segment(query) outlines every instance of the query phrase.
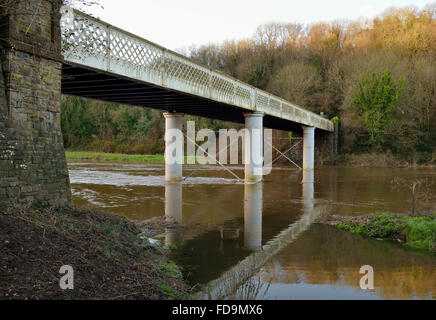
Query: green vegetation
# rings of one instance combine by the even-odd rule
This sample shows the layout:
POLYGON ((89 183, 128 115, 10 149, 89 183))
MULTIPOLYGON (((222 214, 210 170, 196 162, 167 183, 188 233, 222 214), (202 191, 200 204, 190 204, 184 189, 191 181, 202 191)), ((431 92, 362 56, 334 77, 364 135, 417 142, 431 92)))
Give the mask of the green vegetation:
POLYGON ((369 135, 369 143, 375 150, 380 149, 383 145, 386 126, 393 123, 393 113, 398 104, 401 95, 404 82, 400 81, 398 85, 395 85, 392 80, 392 75, 388 70, 379 74, 373 72, 369 75, 364 75, 361 82, 359 84, 359 88, 355 92, 353 101, 353 105, 357 113, 362 119, 363 124, 369 135))
POLYGON ((63 96, 61 111, 61 122, 64 144, 65 148, 88 150, 115 153, 131 153, 135 154, 152 153, 163 153, 164 145, 162 139, 163 118, 161 112, 155 111, 145 108, 123 106, 118 104, 67 96, 63 96))
MULTIPOLYGON (((66 156, 67 160, 79 161, 88 161, 111 162, 118 162, 139 163, 164 164, 164 155, 158 154, 154 155, 140 154, 129 154, 107 153, 100 152, 80 151, 66 151, 66 156)), ((189 157, 185 155, 184 160, 186 164, 189 157)))
MULTIPOLYGON (((68 149, 74 151, 91 151, 109 153, 134 154, 164 154, 164 121, 163 112, 146 108, 122 105, 72 96, 63 96, 61 110, 61 124, 64 146, 68 149)), ((195 120, 197 129, 206 127, 215 130, 225 127, 225 123, 221 121, 191 116, 186 115, 184 119, 195 120)))
POLYGON ((158 285, 158 288, 164 292, 170 294, 168 295, 172 295, 174 291, 174 289, 170 286, 164 283, 162 283, 158 285))
POLYGON ((178 250, 179 249, 177 245, 175 244, 170 244, 168 247, 168 249, 173 250, 178 250))
POLYGON ((158 270, 164 273, 169 277, 174 278, 182 278, 182 274, 175 263, 171 262, 169 263, 161 263, 158 268, 158 270))
POLYGON ((375 238, 389 239, 401 242, 404 246, 417 249, 423 249, 435 253, 436 251, 436 217, 418 217, 389 215, 380 215, 367 222, 360 223, 348 221, 342 222, 337 225, 338 229, 365 236, 375 238))
MULTIPOLYGON (((221 71, 261 89, 266 90, 317 113, 322 112, 329 118, 336 118, 335 123, 339 128, 339 151, 340 155, 380 154, 381 149, 396 161, 420 164, 436 163, 436 97, 435 93, 436 73, 436 26, 435 3, 421 9, 411 8, 392 8, 375 18, 371 27, 361 25, 360 21, 323 23, 314 24, 308 27, 293 23, 272 23, 260 26, 252 38, 190 48, 185 54, 201 64, 221 71)), ((61 118, 64 146, 70 150, 79 150, 129 154, 162 154, 164 150, 164 119, 160 111, 68 96, 63 96, 61 118)), ((197 129, 206 127, 216 130, 236 125, 216 120, 187 116, 196 121, 197 129)), ((288 132, 274 131, 275 146, 284 151, 289 147, 288 132)))
POLYGON ((265 89, 316 113, 323 112, 330 118, 336 117, 340 118, 339 149, 340 154, 358 154, 378 152, 381 146, 385 152, 389 152, 398 160, 413 163, 436 163, 436 97, 435 93, 436 69, 436 25, 435 4, 431 4, 420 10, 413 8, 392 8, 375 18, 371 27, 361 25, 360 21, 319 23, 307 27, 293 23, 272 23, 260 26, 253 38, 203 46, 192 49, 189 53, 197 61, 211 67, 216 68, 260 88, 265 89), (360 105, 363 109, 361 114, 355 111, 360 105))
POLYGON ((160 283, 156 286, 160 291, 166 295, 169 300, 177 299, 180 300, 180 299, 187 300, 191 300, 192 298, 188 293, 184 293, 179 290, 171 285, 166 283, 160 283))
POLYGON ((75 151, 66 151, 66 156, 67 160, 83 160, 90 161, 113 162, 118 162, 141 163, 152 163, 157 164, 164 163, 164 156, 159 154, 157 155, 146 155, 134 154, 136 155, 128 154, 109 153, 97 152, 75 151))

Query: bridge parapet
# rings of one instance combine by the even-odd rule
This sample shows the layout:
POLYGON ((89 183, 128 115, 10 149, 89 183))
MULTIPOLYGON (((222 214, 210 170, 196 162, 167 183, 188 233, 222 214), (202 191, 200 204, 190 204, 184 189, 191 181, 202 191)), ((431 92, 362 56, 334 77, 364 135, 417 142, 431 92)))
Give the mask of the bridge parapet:
POLYGON ((334 127, 332 122, 316 114, 278 97, 249 85, 218 71, 202 66, 179 54, 125 31, 73 9, 68 9, 63 13, 61 21, 63 55, 67 62, 142 81, 150 84, 216 101, 245 109, 264 113, 271 116, 299 123, 332 132, 334 127))

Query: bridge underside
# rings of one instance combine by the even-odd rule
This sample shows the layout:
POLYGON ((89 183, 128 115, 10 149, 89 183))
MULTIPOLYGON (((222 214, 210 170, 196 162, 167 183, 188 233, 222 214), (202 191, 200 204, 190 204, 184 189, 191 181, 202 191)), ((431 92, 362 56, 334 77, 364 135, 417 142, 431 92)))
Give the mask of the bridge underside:
MULTIPOLYGON (((139 81, 125 77, 112 75, 101 71, 82 66, 64 63, 62 67, 62 93, 65 94, 129 105, 146 107, 171 112, 179 112, 187 114, 244 124, 245 120, 243 113, 251 111, 245 109, 211 100, 165 88, 155 86, 139 81)), ((301 124, 269 115, 265 114, 263 121, 265 127, 299 133, 303 132, 301 124)))

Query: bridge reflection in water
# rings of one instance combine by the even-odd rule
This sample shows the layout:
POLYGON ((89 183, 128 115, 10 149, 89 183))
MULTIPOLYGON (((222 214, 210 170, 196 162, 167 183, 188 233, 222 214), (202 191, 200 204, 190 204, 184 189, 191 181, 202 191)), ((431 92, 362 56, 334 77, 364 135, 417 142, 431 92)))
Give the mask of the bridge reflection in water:
MULTIPOLYGON (((436 299, 436 284, 433 280, 436 273, 435 257, 405 249, 399 244, 365 238, 338 230, 331 226, 313 223, 291 243, 268 260, 253 277, 244 283, 232 297, 239 298, 241 291, 248 294, 242 297, 277 299, 363 299, 367 298, 436 299), (375 271, 375 291, 362 292, 359 285, 359 270, 362 265, 372 265, 375 271), (254 294, 256 286, 261 286, 259 295, 254 294)), ((321 210, 328 204, 329 213, 340 215, 362 215, 374 212, 386 212, 407 213, 410 205, 410 193, 406 190, 391 190, 391 180, 400 177, 411 184, 418 178, 436 178, 432 169, 385 169, 340 168, 317 168, 315 187, 310 184, 301 185, 303 171, 275 168, 262 184, 262 249, 276 237, 284 229, 302 219, 306 212, 321 210)), ((246 244, 244 236, 244 217, 249 211, 245 211, 245 185, 213 178, 222 174, 210 166, 200 178, 189 181, 183 185, 183 223, 185 227, 178 229, 169 229, 166 242, 178 245, 171 250, 170 258, 183 268, 183 275, 191 286, 210 283, 215 279, 219 279, 225 271, 229 271, 254 252, 246 244)), ((165 184, 156 185, 157 178, 163 183, 163 168, 158 166, 146 166, 111 164, 92 164, 70 163, 76 206, 105 205, 105 210, 118 213, 135 220, 144 220, 163 214, 165 207, 165 184), (125 182, 127 187, 115 185, 110 181, 125 182)), ((168 186, 167 194, 167 211, 167 215, 181 216, 182 192, 180 188, 168 186), (179 210, 171 210, 177 202, 179 210)))
POLYGON ((262 243, 262 219, 263 197, 263 182, 252 184, 245 184, 244 187, 244 247, 255 251, 261 249, 262 243))
POLYGON ((262 246, 260 237, 250 237, 255 234, 261 234, 262 200, 262 187, 245 188, 244 223, 245 230, 248 231, 250 241, 246 241, 245 244, 255 244, 251 249, 256 250, 225 272, 218 278, 206 284, 198 294, 197 298, 221 299, 233 294, 238 288, 242 284, 257 273, 262 266, 271 258, 292 242, 313 223, 320 213, 323 206, 315 207, 314 191, 313 170, 303 170, 302 197, 303 213, 297 221, 291 224, 262 246))
MULTIPOLYGON (((238 287, 251 277, 255 275, 264 264, 272 257, 293 241, 312 224, 325 206, 315 205, 314 190, 314 179, 313 170, 303 170, 302 197, 302 214, 299 219, 280 232, 262 246, 262 220, 264 182, 244 185, 244 211, 243 228, 237 225, 232 227, 223 227, 219 230, 221 235, 221 252, 223 252, 223 241, 234 240, 240 255, 235 255, 233 264, 222 270, 220 276, 204 285, 197 297, 218 299, 226 297, 236 291, 238 287), (243 246, 241 249, 238 243, 241 228, 243 231, 243 246)), ((183 223, 183 186, 181 182, 165 184, 165 217, 172 221, 183 223)), ((183 234, 177 229, 167 229, 165 240, 166 246, 180 246, 183 241, 183 234)), ((197 255, 206 255, 205 260, 209 252, 202 252, 196 252, 197 255)))
MULTIPOLYGON (((244 185, 244 226, 243 230, 244 240, 244 248, 255 251, 261 249, 262 245, 262 230, 263 182, 257 182, 259 183, 247 184, 244 185)), ((167 221, 179 223, 183 223, 183 182, 169 182, 165 184, 165 217, 167 221)), ((165 243, 166 246, 178 245, 183 242, 183 237, 180 231, 171 227, 166 230, 165 243)), ((220 229, 221 240, 239 240, 241 228, 237 227, 222 227, 220 229)))
MULTIPOLYGON (((167 182, 165 185, 165 216, 166 220, 175 222, 182 223, 182 206, 183 208, 182 191, 183 187, 181 182, 172 182, 174 183, 167 182)), ((166 231, 165 242, 167 246, 176 245, 181 241, 180 237, 181 237, 180 233, 174 231, 176 230, 167 229, 166 231)))

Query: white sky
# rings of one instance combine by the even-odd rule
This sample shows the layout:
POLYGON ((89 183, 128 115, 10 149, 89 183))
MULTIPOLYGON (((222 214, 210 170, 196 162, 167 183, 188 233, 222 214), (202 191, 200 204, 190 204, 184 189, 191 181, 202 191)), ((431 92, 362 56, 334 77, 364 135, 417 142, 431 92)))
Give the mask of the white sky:
POLYGON ((421 8, 432 0, 263 0, 121 0, 100 0, 105 9, 91 9, 94 15, 107 22, 170 49, 175 50, 190 46, 211 43, 220 43, 225 40, 246 38, 252 36, 260 24, 271 22, 291 22, 308 23, 338 20, 356 20, 360 17, 365 16, 370 17, 381 13, 389 7, 415 6, 421 8))

